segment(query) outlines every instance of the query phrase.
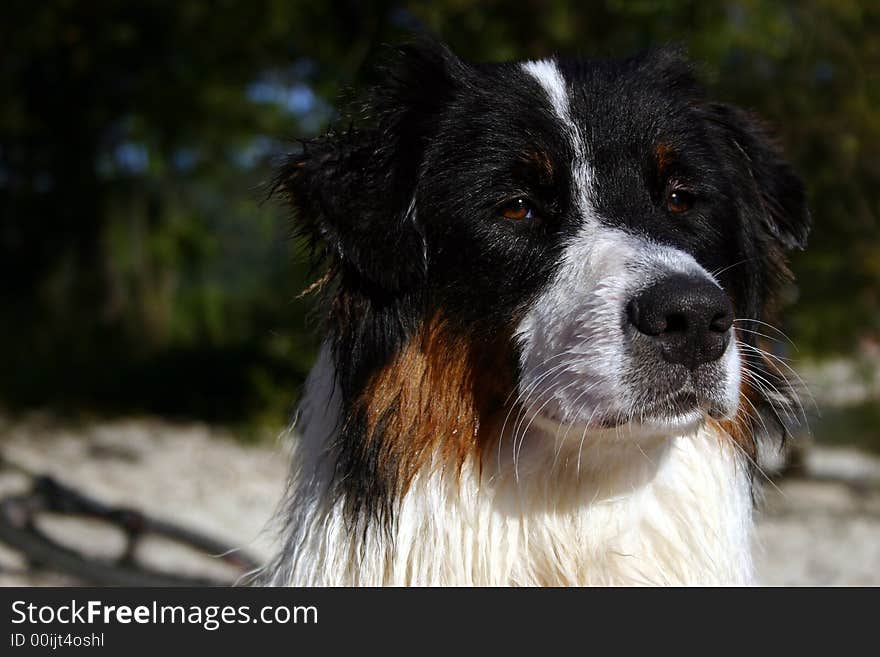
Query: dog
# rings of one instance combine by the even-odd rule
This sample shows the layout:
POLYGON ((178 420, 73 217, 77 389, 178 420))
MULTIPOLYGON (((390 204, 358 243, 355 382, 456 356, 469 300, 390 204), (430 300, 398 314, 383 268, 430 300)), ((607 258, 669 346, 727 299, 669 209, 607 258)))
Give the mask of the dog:
POLYGON ((265 570, 264 583, 276 585, 742 585, 754 582, 751 539, 757 442, 788 432, 796 398, 776 358, 760 347, 790 276, 786 253, 805 247, 810 225, 804 187, 759 120, 742 110, 708 100, 686 56, 666 46, 624 60, 588 61, 560 58, 493 64, 467 63, 438 42, 424 41, 398 47, 368 99, 360 123, 305 142, 282 165, 276 186, 293 207, 296 222, 327 266, 321 282, 327 335, 299 402, 290 486, 282 507, 280 549, 265 570))

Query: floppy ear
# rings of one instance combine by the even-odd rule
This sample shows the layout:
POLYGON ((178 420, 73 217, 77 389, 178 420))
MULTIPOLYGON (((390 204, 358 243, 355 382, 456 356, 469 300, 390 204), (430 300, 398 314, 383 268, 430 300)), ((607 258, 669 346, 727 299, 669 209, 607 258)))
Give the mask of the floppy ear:
POLYGON ((425 146, 436 129, 441 112, 452 96, 457 69, 465 66, 444 46, 435 42, 425 41, 397 48, 393 61, 381 69, 382 83, 374 89, 366 108, 374 125, 331 133, 303 143, 303 151, 289 155, 279 174, 278 186, 285 191, 295 211, 300 230, 314 240, 323 243, 336 264, 353 273, 367 286, 392 293, 413 285, 425 274, 424 245, 414 208, 414 197, 425 146))
POLYGON ((771 236, 787 249, 805 249, 811 225, 811 219, 802 182, 783 156, 762 124, 742 110, 722 104, 708 104, 707 109, 711 120, 723 129, 730 144, 747 168, 761 204, 763 224, 771 236))

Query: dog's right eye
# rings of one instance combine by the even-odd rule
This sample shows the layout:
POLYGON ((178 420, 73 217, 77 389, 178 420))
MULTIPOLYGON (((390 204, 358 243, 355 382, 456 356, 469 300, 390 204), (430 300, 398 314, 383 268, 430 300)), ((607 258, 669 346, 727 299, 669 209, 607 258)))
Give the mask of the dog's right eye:
POLYGON ((518 198, 499 207, 499 214, 507 219, 516 220, 526 220, 535 218, 537 215, 532 205, 525 198, 518 198))

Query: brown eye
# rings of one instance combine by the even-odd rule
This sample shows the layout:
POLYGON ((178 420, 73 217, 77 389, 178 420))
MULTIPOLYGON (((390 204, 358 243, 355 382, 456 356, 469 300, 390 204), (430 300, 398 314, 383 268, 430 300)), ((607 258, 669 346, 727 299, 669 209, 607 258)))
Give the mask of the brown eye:
POLYGON ((505 218, 513 220, 520 220, 533 219, 536 215, 532 206, 522 197, 501 206, 499 210, 500 214, 505 218))
POLYGON ((677 213, 681 213, 687 211, 692 207, 694 199, 693 195, 688 191, 681 189, 673 189, 668 193, 666 201, 667 208, 670 212, 677 213))

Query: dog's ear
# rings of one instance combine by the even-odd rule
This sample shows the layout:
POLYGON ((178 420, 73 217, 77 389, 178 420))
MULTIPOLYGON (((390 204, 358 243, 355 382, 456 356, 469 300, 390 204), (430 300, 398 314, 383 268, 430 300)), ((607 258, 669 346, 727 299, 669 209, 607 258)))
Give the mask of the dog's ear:
POLYGON ((390 61, 379 70, 382 82, 372 91, 366 110, 371 125, 328 134, 303 143, 302 151, 289 156, 279 175, 278 185, 286 194, 296 213, 300 230, 314 240, 322 243, 337 265, 354 274, 365 286, 387 293, 394 293, 411 286, 423 277, 426 268, 423 239, 414 210, 415 193, 425 146, 435 132, 444 108, 450 101, 465 65, 443 45, 431 40, 397 48, 390 61))
POLYGON ((726 139, 734 154, 746 166, 760 205, 760 214, 765 229, 786 249, 805 249, 811 225, 811 219, 803 183, 783 156, 766 129, 758 119, 737 108, 723 104, 711 103, 706 108, 710 120, 724 131, 726 139))

